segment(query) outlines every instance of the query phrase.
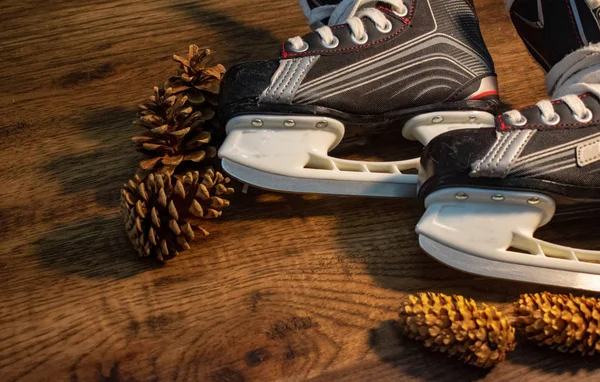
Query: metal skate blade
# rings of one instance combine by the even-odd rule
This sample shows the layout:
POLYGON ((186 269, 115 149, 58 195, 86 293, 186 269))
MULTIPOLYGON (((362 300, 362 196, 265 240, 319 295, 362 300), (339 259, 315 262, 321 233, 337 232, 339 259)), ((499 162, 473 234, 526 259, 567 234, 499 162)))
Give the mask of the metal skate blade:
POLYGON ((486 259, 467 254, 442 244, 424 235, 419 235, 419 242, 422 249, 438 261, 452 268, 472 274, 493 278, 526 282, 530 283, 600 292, 600 275, 590 274, 530 266, 521 264, 507 263, 490 259, 486 259))
POLYGON ((242 182, 246 183, 258 188, 279 192, 294 193, 308 193, 334 195, 376 197, 407 197, 414 198, 417 194, 417 179, 416 175, 404 175, 410 178, 411 182, 403 183, 366 182, 335 180, 303 178, 290 177, 268 173, 248 167, 226 159, 222 159, 222 167, 228 174, 242 182))

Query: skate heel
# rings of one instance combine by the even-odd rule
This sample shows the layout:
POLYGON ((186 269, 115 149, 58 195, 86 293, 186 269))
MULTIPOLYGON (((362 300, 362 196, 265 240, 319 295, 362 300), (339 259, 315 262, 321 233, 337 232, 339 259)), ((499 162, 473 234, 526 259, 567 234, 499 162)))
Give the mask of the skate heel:
POLYGON ((536 193, 466 188, 449 188, 432 193, 425 201, 427 209, 416 229, 421 247, 435 259, 453 268, 478 275, 551 285, 555 285, 600 291, 600 252, 566 247, 536 239, 533 236, 537 228, 547 224, 552 218, 555 212, 555 201, 546 195, 536 193))
POLYGON ((373 162, 341 159, 328 156, 328 152, 334 149, 341 141, 345 133, 344 125, 339 121, 331 118, 314 116, 254 115, 245 115, 231 119, 226 128, 228 136, 219 151, 223 167, 230 175, 245 183, 266 189, 284 192, 299 192, 344 195, 356 195, 380 197, 416 197, 417 175, 402 172, 417 169, 419 165, 419 158, 393 162, 373 162))
POLYGON ((484 128, 495 127, 495 118, 492 114, 482 111, 446 111, 442 112, 437 112, 422 114, 414 117, 405 123, 402 133, 404 138, 411 140, 417 140, 425 146, 434 138, 446 132, 454 130, 484 128))

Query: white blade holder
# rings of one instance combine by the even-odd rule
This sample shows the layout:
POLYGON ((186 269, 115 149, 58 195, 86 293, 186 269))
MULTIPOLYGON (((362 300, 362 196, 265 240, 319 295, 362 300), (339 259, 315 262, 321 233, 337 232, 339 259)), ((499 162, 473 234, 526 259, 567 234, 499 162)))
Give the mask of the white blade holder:
MULTIPOLYGON (((327 155, 343 140, 345 129, 343 123, 331 118, 315 116, 245 115, 232 118, 227 125, 227 138, 218 153, 223 160, 223 167, 230 175, 254 186, 278 191, 386 197, 416 197, 417 175, 402 173, 419 167, 419 158, 392 162, 375 162, 339 159, 327 155)), ((494 125, 494 119, 491 114, 482 112, 444 112, 417 116, 406 123, 405 138, 421 141, 425 145, 434 135, 436 130, 438 134, 455 128, 473 128, 494 125)))
POLYGON ((469 188, 450 188, 435 192, 426 199, 426 211, 416 228, 422 248, 436 259, 450 266, 466 272, 492 277, 596 291, 600 291, 600 251, 595 251, 571 248, 533 238, 536 229, 548 223, 555 214, 555 204, 552 198, 545 195, 531 192, 499 191, 469 188))

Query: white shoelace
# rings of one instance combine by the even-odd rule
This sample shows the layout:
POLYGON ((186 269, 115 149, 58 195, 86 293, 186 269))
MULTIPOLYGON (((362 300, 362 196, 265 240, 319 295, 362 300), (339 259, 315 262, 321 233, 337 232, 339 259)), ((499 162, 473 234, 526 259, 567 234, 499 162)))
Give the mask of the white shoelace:
MULTIPOLYGON (((326 5, 315 8, 311 10, 307 0, 299 0, 301 6, 311 26, 320 36, 324 46, 333 49, 339 44, 339 41, 333 33, 330 27, 347 23, 352 33, 353 41, 358 44, 364 44, 368 40, 368 36, 361 18, 366 17, 373 21, 378 29, 383 32, 387 32, 391 31, 392 24, 385 14, 374 6, 379 2, 389 4, 394 12, 403 17, 408 15, 409 11, 408 7, 404 4, 404 0, 344 0, 340 3, 336 5, 326 5), (323 26, 324 19, 329 19, 328 24, 323 26)), ((299 36, 288 39, 291 45, 291 49, 297 52, 301 52, 305 51, 309 48, 307 43, 299 36)))
MULTIPOLYGON (((600 98, 600 44, 591 44, 572 53, 555 65, 547 75, 547 90, 554 100, 561 100, 569 107, 577 121, 586 123, 593 119, 592 113, 578 96, 585 93, 590 93, 600 98)), ((557 125, 560 121, 560 116, 556 112, 551 101, 543 100, 536 104, 542 115, 543 122, 548 125, 557 125)), ((517 109, 505 113, 510 123, 519 126, 527 124, 527 120, 517 109)))

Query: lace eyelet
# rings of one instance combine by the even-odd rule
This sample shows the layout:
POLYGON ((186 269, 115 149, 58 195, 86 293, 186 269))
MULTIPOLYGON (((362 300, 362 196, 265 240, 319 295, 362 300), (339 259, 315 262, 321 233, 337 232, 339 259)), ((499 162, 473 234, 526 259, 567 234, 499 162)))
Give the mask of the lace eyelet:
POLYGON ((392 31, 393 25, 391 21, 387 20, 387 22, 383 28, 382 28, 378 25, 376 25, 376 29, 381 33, 387 34, 388 33, 392 31))
POLYGON ((323 46, 328 49, 334 49, 338 47, 340 42, 338 38, 335 36, 333 36, 333 39, 331 43, 329 43, 323 42, 323 46))
POLYGON ((521 119, 518 121, 514 121, 510 118, 508 118, 511 125, 519 127, 526 125, 528 122, 527 118, 525 116, 521 116, 521 119))
POLYGON ((293 46, 290 47, 290 50, 296 53, 300 53, 305 52, 309 49, 309 45, 305 40, 303 46, 299 49, 297 49, 293 46))
POLYGON ((574 118, 577 122, 582 123, 586 123, 590 122, 593 118, 593 115, 591 110, 587 108, 586 109, 585 114, 583 118, 581 118, 578 116, 574 114, 574 118))
POLYGON ((541 119, 542 119, 543 124, 551 126, 556 125, 560 122, 560 116, 558 113, 554 113, 554 118, 550 120, 548 120, 542 115, 541 119))
POLYGON ((358 40, 353 33, 351 36, 351 38, 354 43, 358 45, 362 45, 366 43, 367 42, 369 37, 367 33, 365 32, 363 35, 362 39, 358 40))

